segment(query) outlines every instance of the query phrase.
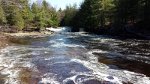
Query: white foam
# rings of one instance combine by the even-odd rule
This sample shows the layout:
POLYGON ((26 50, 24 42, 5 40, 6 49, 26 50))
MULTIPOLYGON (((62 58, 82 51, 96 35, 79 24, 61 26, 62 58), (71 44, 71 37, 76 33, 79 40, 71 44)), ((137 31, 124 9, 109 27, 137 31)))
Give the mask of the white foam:
POLYGON ((8 47, 7 47, 1 50, 0 66, 4 67, 3 71, 2 69, 0 73, 0 74, 7 75, 7 78, 5 80, 5 84, 20 84, 20 80, 17 78, 19 78, 19 74, 22 68, 25 67, 23 68, 28 68, 33 70, 37 70, 35 66, 34 68, 35 65, 30 62, 29 58, 22 58, 23 56, 28 55, 29 55, 29 53, 25 54, 19 54, 18 50, 25 49, 24 47, 12 46, 8 47), (15 52, 18 52, 18 54, 17 53, 15 52))
POLYGON ((94 63, 98 63, 98 57, 97 57, 92 53, 107 53, 109 52, 97 49, 94 49, 87 52, 88 59, 89 57, 90 62, 94 63))
MULTIPOLYGON (((52 64, 59 63, 59 64, 63 63, 76 62, 83 65, 89 69, 90 70, 92 71, 88 72, 78 72, 72 71, 70 72, 76 75, 74 76, 69 78, 65 78, 67 79, 62 82, 67 82, 68 80, 72 80, 77 84, 78 84, 75 80, 75 79, 78 75, 82 75, 91 76, 100 79, 112 82, 112 83, 121 84, 122 81, 128 82, 128 81, 135 84, 150 84, 150 78, 138 73, 136 73, 124 70, 120 70, 110 69, 109 66, 105 65, 106 64, 100 63, 98 62, 98 58, 92 53, 107 53, 109 52, 105 51, 94 49, 96 50, 92 50, 88 52, 87 51, 87 56, 89 56, 89 60, 88 61, 76 59, 72 59, 68 61, 69 60, 63 61, 65 60, 60 61, 56 61, 53 63, 49 63, 52 64), (108 76, 114 77, 112 78, 114 79, 109 79, 108 76)), ((5 67, 0 73, 3 74, 8 75, 8 78, 5 83, 18 84, 20 84, 20 81, 17 79, 16 78, 18 77, 20 69, 15 69, 16 65, 19 67, 26 67, 31 69, 35 71, 38 71, 35 65, 30 62, 30 58, 21 58, 22 56, 29 55, 37 55, 36 52, 30 52, 25 54, 21 54, 15 55, 13 51, 15 51, 15 52, 21 49, 26 50, 33 50, 38 52, 39 51, 48 51, 48 48, 34 48, 22 47, 13 46, 9 47, 5 47, 7 48, 1 50, 0 57, 0 66, 5 67), (22 60, 24 61, 21 61, 22 60)), ((52 75, 45 75, 47 74, 43 75, 41 81, 38 83, 45 83, 56 84, 60 84, 52 73, 52 75)), ((45 58, 45 60, 53 60, 58 58, 45 58)), ((69 45, 67 44, 62 44, 64 45, 60 47, 67 46, 69 45)), ((59 59, 63 59, 63 56, 62 58, 59 59)), ((71 45, 70 45, 71 47, 73 46, 71 45)), ((79 46, 80 45, 76 46, 79 47, 79 46)))
POLYGON ((101 43, 103 43, 111 41, 117 41, 114 39, 109 39, 111 38, 107 39, 104 37, 99 37, 101 38, 97 37, 99 38, 93 38, 90 40, 97 41, 101 41, 101 43))
POLYGON ((78 72, 77 74, 77 72, 73 72, 75 75, 76 73, 76 75, 66 79, 62 82, 65 84, 67 81, 72 80, 75 84, 79 84, 80 83, 88 80, 97 78, 99 80, 107 81, 117 84, 123 84, 120 82, 122 81, 117 78, 118 77, 113 76, 112 75, 113 79, 109 79, 106 77, 111 76, 107 74, 109 73, 103 73, 99 72, 98 67, 101 67, 103 65, 99 66, 98 66, 89 62, 77 59, 73 59, 70 61, 73 61, 78 62, 82 64, 91 70, 93 72, 88 72, 82 73, 78 72), (86 79, 79 78, 78 81, 75 81, 78 75, 79 76, 82 75, 89 77, 90 78, 84 78, 86 79))
POLYGON ((54 79, 50 77, 46 78, 42 78, 42 79, 39 83, 39 84, 43 83, 41 84, 61 84, 59 82, 54 79))
POLYGON ((122 84, 122 81, 126 82, 130 82, 136 84, 150 84, 150 78, 145 76, 146 75, 141 74, 128 71, 124 70, 121 70, 109 69, 109 67, 104 64, 100 63, 94 63, 86 61, 75 59, 73 61, 79 62, 94 72, 92 74, 98 78, 108 81, 109 81, 116 84, 122 84), (108 76, 114 77, 113 78, 113 80, 109 79, 108 76))
POLYGON ((53 43, 53 44, 58 42, 54 40, 50 40, 49 43, 53 43))
POLYGON ((93 55, 93 53, 107 53, 109 52, 97 49, 94 49, 90 51, 89 50, 88 54, 93 55))
POLYGON ((58 39, 59 41, 63 41, 65 39, 60 38, 62 39, 58 39))
POLYGON ((134 84, 150 84, 150 78, 146 77, 144 77, 140 79, 134 84))
POLYGON ((51 46, 54 47, 80 47, 84 48, 86 46, 75 44, 66 44, 63 42, 56 42, 56 43, 51 46))
POLYGON ((150 64, 150 63, 149 60, 150 62, 150 57, 146 56, 136 55, 127 55, 126 57, 127 59, 139 61, 145 63, 150 64))
POLYGON ((43 76, 40 77, 42 77, 41 82, 40 80, 38 84, 61 84, 57 81, 57 77, 56 79, 55 74, 49 73, 44 74, 43 76))
POLYGON ((47 28, 45 29, 53 32, 60 32, 66 30, 66 28, 54 28, 50 27, 52 28, 47 28))

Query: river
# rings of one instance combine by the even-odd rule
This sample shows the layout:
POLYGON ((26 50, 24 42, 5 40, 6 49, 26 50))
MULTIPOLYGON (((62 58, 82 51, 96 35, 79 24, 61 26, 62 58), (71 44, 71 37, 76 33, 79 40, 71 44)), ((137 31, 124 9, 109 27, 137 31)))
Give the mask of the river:
POLYGON ((36 38, 29 37, 17 39, 12 41, 13 45, 5 47, 5 48, 0 50, 0 84, 150 84, 150 40, 123 39, 118 38, 120 37, 115 37, 100 35, 89 34, 85 32, 67 32, 63 30, 55 33, 49 36, 36 38))

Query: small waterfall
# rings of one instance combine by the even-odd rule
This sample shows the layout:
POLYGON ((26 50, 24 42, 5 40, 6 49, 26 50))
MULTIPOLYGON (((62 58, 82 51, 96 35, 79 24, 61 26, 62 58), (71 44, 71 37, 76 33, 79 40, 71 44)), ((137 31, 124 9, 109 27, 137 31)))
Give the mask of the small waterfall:
POLYGON ((49 27, 51 28, 46 28, 46 30, 54 32, 71 32, 71 28, 69 27, 61 27, 55 28, 49 27))

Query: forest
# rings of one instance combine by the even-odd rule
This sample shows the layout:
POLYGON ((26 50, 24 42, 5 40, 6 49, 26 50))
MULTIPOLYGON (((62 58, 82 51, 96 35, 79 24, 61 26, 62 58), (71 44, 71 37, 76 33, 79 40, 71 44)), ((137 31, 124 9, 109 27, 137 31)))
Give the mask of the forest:
POLYGON ((6 28, 9 27, 11 31, 12 30, 22 31, 23 30, 43 30, 47 27, 51 27, 66 26, 72 27, 72 31, 79 31, 80 28, 84 28, 85 31, 100 34, 125 35, 129 34, 134 36, 143 36, 141 37, 149 36, 150 28, 150 1, 148 0, 84 0, 80 7, 78 8, 75 3, 73 6, 71 5, 66 6, 66 9, 62 10, 63 9, 56 10, 56 8, 52 7, 49 3, 44 0, 41 4, 34 2, 33 4, 29 4, 29 0, 0 0, 0 25, 1 25, 6 28))
POLYGON ((16 30, 16 31, 29 30, 44 30, 46 26, 47 27, 57 27, 59 23, 58 13, 57 13, 56 9, 49 4, 49 3, 44 0, 43 1, 41 4, 37 2, 32 3, 34 4, 29 4, 29 0, 0 0, 0 25, 1 25, 5 28, 9 28, 11 31, 16 30))
POLYGON ((85 31, 101 34, 111 34, 118 35, 122 34, 125 35, 130 34, 134 36, 138 36, 145 37, 145 35, 149 35, 150 31, 150 0, 85 0, 81 5, 81 6, 78 10, 75 6, 69 7, 66 8, 66 15, 63 19, 61 23, 61 25, 65 25, 73 27, 73 31, 79 31, 79 28, 84 28, 85 31))

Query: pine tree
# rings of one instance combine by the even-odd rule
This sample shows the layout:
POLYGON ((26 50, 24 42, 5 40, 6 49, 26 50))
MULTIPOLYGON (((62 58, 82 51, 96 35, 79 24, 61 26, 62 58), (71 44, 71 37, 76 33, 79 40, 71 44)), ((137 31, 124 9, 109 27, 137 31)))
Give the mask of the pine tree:
POLYGON ((32 27, 37 28, 34 30, 41 30, 45 28, 45 27, 56 26, 56 28, 59 24, 59 20, 57 10, 56 12, 55 8, 51 7, 46 0, 43 0, 43 2, 37 3, 33 3, 31 7, 29 4, 29 0, 0 0, 3 4, 0 4, 0 24, 2 24, 6 23, 6 19, 7 20, 7 24, 10 26, 14 26, 19 29, 17 30, 23 30, 21 29, 25 28, 27 29, 32 27))
POLYGON ((61 25, 69 26, 73 23, 71 23, 73 18, 76 14, 77 10, 76 4, 72 5, 74 6, 69 5, 71 6, 66 6, 66 9, 64 11, 65 16, 63 18, 61 22, 61 25))
POLYGON ((7 21, 7 25, 8 23, 10 26, 14 26, 14 27, 18 29, 16 30, 22 30, 24 27, 24 21, 22 17, 21 10, 20 12, 21 8, 19 4, 18 6, 19 2, 20 1, 15 0, 11 1, 7 0, 3 0, 3 7, 5 11, 7 21))
POLYGON ((21 6, 21 13, 23 18, 25 22, 25 28, 27 28, 33 25, 31 23, 33 19, 33 14, 32 14, 28 0, 20 0, 21 6))
POLYGON ((50 23, 52 23, 51 20, 51 14, 50 9, 50 5, 44 0, 42 3, 41 14, 42 12, 43 22, 42 20, 44 27, 47 27, 51 25, 50 23))
POLYGON ((34 26, 38 28, 39 29, 41 29, 43 26, 41 19, 42 21, 42 15, 40 11, 41 10, 40 7, 38 7, 37 3, 33 3, 31 9, 32 9, 33 17, 33 22, 34 26))
POLYGON ((115 8, 114 0, 101 0, 100 4, 101 4, 102 7, 100 8, 101 10, 100 15, 101 13, 101 24, 102 28, 107 22, 112 22, 112 18, 114 14, 113 14, 115 10, 114 8, 115 8))
POLYGON ((76 24, 72 26, 77 27, 82 27, 86 29, 88 31, 94 32, 95 31, 100 30, 98 29, 102 27, 102 29, 107 22, 111 22, 113 17, 115 5, 114 2, 114 0, 85 0, 83 4, 82 4, 80 9, 79 10, 79 11, 74 18, 73 22, 76 24))
POLYGON ((7 22, 6 19, 5 13, 4 12, 1 1, 0 2, 0 25, 2 25, 7 22))
POLYGON ((12 10, 11 20, 12 24, 11 22, 12 26, 15 26, 18 30, 22 30, 24 27, 24 21, 21 14, 19 9, 16 7, 14 7, 14 10, 12 10))

